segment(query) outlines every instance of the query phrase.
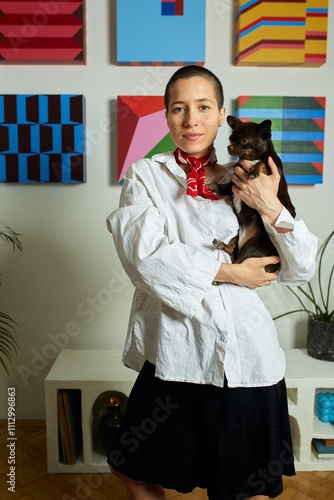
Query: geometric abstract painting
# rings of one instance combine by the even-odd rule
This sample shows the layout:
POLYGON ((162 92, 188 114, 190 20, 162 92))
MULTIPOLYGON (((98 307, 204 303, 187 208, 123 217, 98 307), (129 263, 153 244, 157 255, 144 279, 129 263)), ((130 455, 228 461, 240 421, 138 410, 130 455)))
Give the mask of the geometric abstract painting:
POLYGON ((0 95, 0 182, 21 183, 85 183, 85 140, 84 135, 85 101, 84 96, 80 95, 0 95))
POLYGON ((143 1, 135 0, 117 0, 117 61, 119 65, 185 65, 189 64, 204 65, 205 59, 205 0, 147 0, 143 1), (191 37, 191 41, 182 41, 182 36, 187 34, 191 37))
POLYGON ((184 13, 184 0, 161 0, 161 14, 164 15, 183 15, 184 13))
POLYGON ((117 124, 118 146, 118 182, 122 182, 125 173, 132 163, 144 157, 150 158, 155 154, 174 150, 175 146, 168 129, 165 111, 164 96, 118 96, 117 107, 117 124))
POLYGON ((42 0, 35 1, 27 0, 0 0, 0 62, 10 64, 86 64, 85 35, 85 7, 84 0, 68 0, 64 1, 42 0))
POLYGON ((326 63, 328 0, 236 0, 236 29, 235 50, 236 54, 235 65, 240 66, 297 66, 316 67, 326 63))
POLYGON ((254 121, 258 123, 269 118, 272 122, 272 138, 275 149, 283 164, 285 177, 289 184, 318 184, 323 182, 323 163, 326 97, 311 97, 249 96, 240 96, 236 101, 236 111, 235 115, 243 121, 254 121))

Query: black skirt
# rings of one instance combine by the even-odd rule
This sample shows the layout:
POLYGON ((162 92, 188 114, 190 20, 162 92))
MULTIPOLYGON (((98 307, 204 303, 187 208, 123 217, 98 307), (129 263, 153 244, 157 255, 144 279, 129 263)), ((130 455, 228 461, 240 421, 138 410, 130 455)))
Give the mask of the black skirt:
POLYGON ((189 383, 164 381, 155 376, 155 367, 147 361, 136 381, 129 398, 126 413, 115 444, 108 458, 108 463, 111 468, 133 479, 156 484, 185 493, 191 492, 195 487, 207 488, 209 500, 237 500, 256 495, 266 495, 272 498, 282 493, 282 474, 290 476, 295 474, 287 401, 286 388, 284 380, 273 386, 253 388, 231 388, 189 383))

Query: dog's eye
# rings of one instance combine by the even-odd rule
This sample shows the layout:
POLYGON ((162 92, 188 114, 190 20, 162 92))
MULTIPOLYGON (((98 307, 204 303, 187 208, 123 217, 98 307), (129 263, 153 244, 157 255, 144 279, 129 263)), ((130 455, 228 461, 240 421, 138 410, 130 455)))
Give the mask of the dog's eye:
POLYGON ((239 142, 240 142, 241 145, 246 145, 248 142, 249 141, 245 138, 241 138, 239 142))

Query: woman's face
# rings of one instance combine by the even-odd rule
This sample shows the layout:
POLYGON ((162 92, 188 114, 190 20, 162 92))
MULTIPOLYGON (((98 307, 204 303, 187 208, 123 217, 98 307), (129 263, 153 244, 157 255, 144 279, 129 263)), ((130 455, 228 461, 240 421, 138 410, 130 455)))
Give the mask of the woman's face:
POLYGON ((213 84, 204 77, 195 77, 178 79, 170 89, 170 93, 169 108, 166 112, 167 122, 173 140, 177 147, 189 154, 198 158, 205 155, 212 150, 214 141, 217 134, 218 129, 223 123, 225 116, 225 108, 218 109, 218 107, 213 84))

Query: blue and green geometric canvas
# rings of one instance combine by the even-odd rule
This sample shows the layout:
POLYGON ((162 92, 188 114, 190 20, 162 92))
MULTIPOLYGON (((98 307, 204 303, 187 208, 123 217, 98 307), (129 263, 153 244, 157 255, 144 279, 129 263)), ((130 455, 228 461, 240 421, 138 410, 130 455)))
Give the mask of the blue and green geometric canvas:
POLYGON ((323 182, 323 163, 325 119, 325 109, 326 101, 325 97, 275 96, 240 96, 236 101, 236 110, 235 115, 243 121, 251 121, 260 122, 269 118, 272 122, 272 138, 275 149, 283 164, 286 179, 289 184, 318 184, 323 182))

